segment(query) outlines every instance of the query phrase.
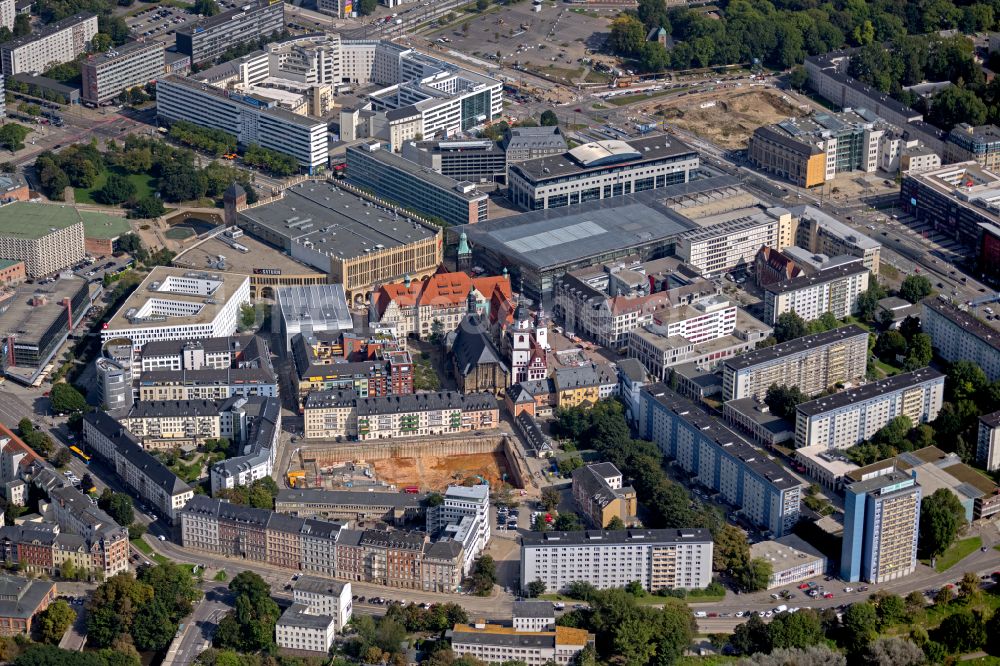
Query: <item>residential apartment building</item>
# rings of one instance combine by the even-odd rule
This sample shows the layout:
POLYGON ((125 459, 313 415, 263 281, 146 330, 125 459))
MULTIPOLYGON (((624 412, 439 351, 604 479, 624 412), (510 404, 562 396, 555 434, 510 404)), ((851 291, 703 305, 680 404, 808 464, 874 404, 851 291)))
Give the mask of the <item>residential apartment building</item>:
POLYGON ((87 103, 99 105, 116 98, 124 91, 143 86, 160 78, 165 72, 165 45, 158 41, 139 42, 137 41, 110 48, 106 53, 89 56, 81 65, 82 83, 82 100, 87 103))
POLYGON ((16 202, 5 206, 4 216, 0 220, 0 256, 17 261, 23 261, 25 274, 31 278, 47 275, 66 268, 84 259, 84 225, 77 211, 68 212, 60 206, 25 202, 16 202))
MULTIPOLYGON (((85 564, 85 568, 96 571, 107 577, 129 570, 130 548, 127 529, 115 522, 108 514, 97 507, 80 491, 69 485, 50 489, 51 508, 60 532, 65 532, 78 536, 84 540, 80 545, 84 553, 84 561, 75 560, 76 565, 85 564)), ((48 547, 49 551, 46 557, 52 568, 60 568, 64 559, 73 557, 64 546, 68 541, 52 541, 46 546, 45 541, 30 539, 22 532, 18 544, 19 559, 32 562, 32 552, 38 555, 48 547), (23 551, 26 557, 19 557, 23 551)), ((36 564, 46 560, 35 560, 36 564)))
POLYGON ((83 423, 83 440, 91 452, 97 455, 113 467, 120 478, 143 501, 148 503, 171 523, 176 519, 179 511, 184 507, 194 494, 193 489, 181 480, 154 456, 147 452, 132 434, 105 412, 97 411, 86 414, 83 423))
POLYGON ((119 422, 141 441, 145 449, 174 448, 185 444, 197 445, 208 439, 217 439, 221 436, 220 429, 220 416, 218 406, 214 401, 204 400, 192 401, 141 401, 134 404, 128 414, 119 419, 119 422))
POLYGON ((622 473, 611 463, 605 462, 583 466, 572 472, 572 493, 574 501, 590 524, 600 529, 605 528, 612 519, 617 517, 626 525, 633 524, 637 510, 637 497, 634 488, 624 485, 622 473))
POLYGON ((868 289, 870 271, 858 259, 813 273, 769 284, 764 287, 764 319, 767 323, 776 324, 780 316, 787 312, 794 312, 807 322, 817 319, 828 311, 841 321, 857 312, 858 297, 868 289))
POLYGON ((169 340, 184 340, 228 336, 235 333, 241 307, 250 302, 248 277, 244 275, 201 272, 158 266, 153 268, 136 290, 129 296, 102 329, 102 343, 114 339, 125 338, 130 339, 136 356, 147 342, 169 340))
POLYGON ((280 489, 275 499, 275 511, 295 516, 356 524, 369 523, 384 523, 398 528, 411 524, 426 524, 426 494, 415 494, 393 491, 341 490, 326 490, 315 488, 280 489))
POLYGON ((515 307, 509 275, 471 278, 466 272, 435 273, 423 280, 412 280, 408 277, 401 282, 383 284, 373 294, 369 311, 370 324, 393 329, 398 340, 411 336, 425 339, 434 333, 446 334, 454 330, 474 306, 476 312, 491 320, 508 321, 515 307))
POLYGON ((779 537, 790 532, 800 517, 800 505, 804 483, 788 470, 694 403, 671 390, 664 384, 658 383, 642 388, 644 422, 639 427, 640 436, 657 444, 667 458, 673 460, 692 477, 692 483, 698 483, 718 493, 752 524, 779 537))
POLYGON ((272 475, 281 431, 281 404, 279 398, 233 396, 220 405, 220 432, 237 447, 236 454, 212 465, 210 471, 211 488, 213 495, 224 489, 248 485, 255 481, 272 475))
POLYGON ((980 417, 977 442, 977 454, 976 459, 978 464, 989 472, 1000 468, 1000 410, 980 417))
POLYGON ((440 592, 457 592, 463 578, 463 549, 461 543, 447 538, 433 543, 424 532, 344 529, 342 524, 284 515, 261 509, 236 505, 199 495, 191 500, 181 512, 181 534, 184 547, 267 563, 284 568, 319 574, 343 580, 374 583, 394 587, 440 592))
POLYGON ((256 0, 243 6, 185 25, 177 30, 175 34, 176 51, 189 56, 193 66, 214 60, 223 54, 228 49, 246 42, 255 42, 259 39, 284 30, 284 3, 269 0, 256 0))
POLYGON ((326 657, 333 644, 336 633, 333 616, 320 613, 301 603, 293 602, 278 619, 275 625, 275 643, 277 647, 326 657))
POLYGON ((486 220, 488 216, 488 194, 479 192, 473 183, 466 181, 461 182, 420 166, 382 147, 377 141, 348 147, 346 151, 348 182, 356 186, 373 192, 375 196, 410 209, 428 219, 441 219, 449 225, 472 224, 486 220))
POLYGON ((864 235, 815 207, 805 205, 793 207, 789 209, 795 221, 794 244, 813 253, 834 257, 845 255, 857 257, 873 275, 878 276, 880 268, 880 253, 881 245, 870 237, 864 235))
POLYGON ((594 404, 600 400, 614 396, 618 391, 618 380, 617 375, 609 365, 591 363, 582 366, 558 368, 553 375, 553 381, 556 394, 556 403, 563 408, 570 408, 582 405, 586 403, 594 404))
POLYGON ((923 313, 921 317, 922 330, 931 337, 934 349, 941 358, 951 363, 961 360, 968 361, 981 368, 991 382, 1000 379, 1000 333, 968 312, 961 310, 950 303, 934 298, 929 298, 922 301, 923 313))
POLYGON ((218 370, 212 369, 170 371, 156 370, 143 373, 136 383, 139 400, 152 401, 224 400, 234 397, 269 397, 274 398, 278 396, 278 381, 273 369, 260 367, 239 367, 218 370))
POLYGON ((836 384, 849 384, 861 381, 866 375, 868 348, 868 332, 854 324, 822 333, 807 336, 743 354, 723 362, 723 400, 754 398, 762 399, 772 384, 796 386, 807 396, 815 395, 836 384))
POLYGON ((512 621, 515 631, 526 632, 552 631, 556 625, 555 611, 554 604, 548 601, 526 600, 513 602, 512 621))
POLYGON ((944 144, 943 160, 946 164, 969 161, 974 161, 987 170, 996 171, 1000 168, 1000 128, 994 125, 971 126, 967 123, 960 123, 951 129, 944 144))
POLYGON ((945 375, 929 367, 911 372, 896 375, 797 405, 796 409, 795 448, 815 446, 838 449, 846 449, 870 439, 895 417, 906 416, 914 426, 934 420, 942 407, 945 375))
POLYGON ((890 468, 874 476, 845 485, 844 530, 840 576, 844 580, 850 582, 862 581, 872 583, 882 583, 909 575, 916 570, 922 488, 913 474, 890 468))
POLYGON ((800 118, 789 118, 774 125, 762 126, 755 130, 748 143, 748 158, 751 163, 768 172, 785 178, 802 187, 812 187, 833 179, 836 175, 853 171, 874 172, 878 167, 878 151, 881 138, 889 126, 874 113, 864 108, 852 109, 848 108, 839 113, 819 112, 800 118))
POLYGON ((497 427, 499 415, 496 397, 488 393, 459 394, 451 392, 425 393, 410 395, 360 398, 351 390, 335 392, 314 392, 308 397, 304 409, 305 438, 357 438, 362 440, 454 434, 497 427))
POLYGON ((97 376, 98 396, 99 402, 106 411, 119 412, 129 409, 134 403, 131 368, 110 358, 101 357, 94 362, 97 376))
POLYGON ((549 631, 540 632, 519 630, 515 627, 508 627, 477 622, 472 625, 455 625, 451 631, 451 649, 456 655, 469 656, 486 663, 502 663, 510 661, 519 661, 532 666, 542 666, 547 663, 568 666, 573 663, 586 646, 593 642, 593 636, 582 629, 558 626, 549 631))
MULTIPOLYGON (((34 617, 47 609, 49 604, 57 598, 57 587, 55 582, 5 575, 0 577, 0 636, 14 636, 20 634, 31 635, 34 617)), ((0 6, 10 5, 12 10, 13 1, 0 6)))
POLYGON ((694 528, 675 530, 650 530, 644 529, 530 533, 522 536, 520 580, 523 587, 534 581, 543 581, 547 590, 560 591, 577 581, 588 582, 598 589, 622 588, 631 582, 637 582, 647 591, 666 589, 701 589, 707 587, 711 580, 713 541, 707 530, 694 528))
POLYGON ((593 142, 576 147, 563 154, 546 156, 510 164, 508 168, 508 196, 513 203, 527 210, 538 210, 572 205, 651 190, 689 181, 692 173, 700 167, 698 152, 670 135, 657 135, 626 141, 614 140, 593 142))
POLYGON ((303 575, 293 582, 292 587, 293 601, 313 609, 317 613, 333 617, 335 631, 342 631, 348 624, 353 614, 352 597, 352 589, 350 583, 332 581, 309 575, 303 575))
MULTIPOLYGON (((186 77, 170 74, 157 81, 157 116, 163 122, 187 121, 203 127, 220 130, 235 136, 241 146, 257 145, 292 156, 306 172, 311 173, 328 163, 328 130, 326 122, 311 116, 298 114, 253 96, 230 92, 186 77)), ((280 11, 283 5, 279 2, 272 5, 280 11)))
POLYGON ((94 13, 82 12, 35 29, 29 34, 11 40, 0 45, 0 62, 4 76, 13 76, 17 74, 43 72, 49 69, 52 65, 70 62, 89 48, 92 40, 98 32, 98 18, 94 13))
POLYGON ((781 248, 788 244, 782 240, 790 238, 793 221, 792 215, 783 208, 772 208, 763 213, 757 213, 683 231, 677 237, 675 253, 683 262, 692 266, 703 276, 715 276, 739 268, 745 268, 753 263, 757 253, 762 246, 781 248))

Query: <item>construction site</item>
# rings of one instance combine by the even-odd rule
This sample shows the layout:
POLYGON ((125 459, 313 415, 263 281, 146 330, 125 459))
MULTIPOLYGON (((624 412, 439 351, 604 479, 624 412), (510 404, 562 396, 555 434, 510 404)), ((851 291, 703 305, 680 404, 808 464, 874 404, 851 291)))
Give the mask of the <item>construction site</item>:
POLYGON ((739 149, 746 148, 748 140, 755 129, 763 125, 773 124, 791 117, 800 117, 809 113, 809 107, 799 103, 781 91, 762 87, 741 87, 695 93, 682 97, 641 106, 641 111, 664 118, 667 123, 687 131, 727 149, 739 149))
POLYGON ((506 482, 517 488, 523 487, 523 480, 529 476, 523 454, 510 437, 494 434, 471 438, 462 436, 444 439, 424 440, 407 440, 385 443, 318 444, 301 448, 287 473, 288 485, 298 488, 344 489, 349 488, 418 489, 422 491, 439 491, 450 485, 461 484, 467 481, 486 482, 495 486, 506 482))

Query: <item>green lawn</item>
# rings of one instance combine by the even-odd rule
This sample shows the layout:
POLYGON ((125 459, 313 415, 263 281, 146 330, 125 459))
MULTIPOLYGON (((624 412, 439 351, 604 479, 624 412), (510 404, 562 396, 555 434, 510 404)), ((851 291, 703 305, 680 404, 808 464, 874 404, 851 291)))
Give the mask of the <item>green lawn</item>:
POLYGON ((980 537, 976 536, 965 539, 956 542, 942 555, 936 559, 935 568, 937 572, 944 572, 981 547, 982 541, 980 537))
POLYGON ((872 361, 875 366, 887 376, 897 375, 902 371, 900 369, 886 363, 873 356, 872 361))
POLYGON ((153 552, 152 547, 143 539, 140 538, 131 540, 131 544, 137 548, 141 552, 148 556, 152 556, 153 552))
POLYGON ((98 177, 93 187, 89 188, 75 188, 75 199, 76 203, 97 204, 101 203, 94 199, 94 193, 101 189, 105 183, 109 173, 115 172, 125 176, 135 185, 137 192, 137 198, 142 199, 153 194, 156 190, 156 179, 148 174, 127 174, 123 171, 114 168, 101 173, 98 177))

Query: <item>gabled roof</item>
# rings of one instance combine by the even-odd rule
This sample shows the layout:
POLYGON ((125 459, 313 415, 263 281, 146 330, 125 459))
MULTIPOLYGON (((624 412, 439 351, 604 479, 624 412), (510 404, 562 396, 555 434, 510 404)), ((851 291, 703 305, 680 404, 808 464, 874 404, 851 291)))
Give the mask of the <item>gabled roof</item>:
POLYGON ((375 295, 376 308, 381 316, 392 302, 396 302, 400 307, 425 306, 448 307, 458 307, 463 305, 473 288, 492 302, 495 295, 502 301, 512 298, 509 278, 501 276, 470 278, 465 272, 439 272, 424 280, 413 281, 409 283, 395 283, 383 285, 375 295))
POLYGON ((452 349, 452 353, 459 372, 462 376, 466 376, 480 365, 493 363, 501 366, 506 373, 508 367, 501 358, 486 332, 479 315, 468 314, 459 325, 452 349))

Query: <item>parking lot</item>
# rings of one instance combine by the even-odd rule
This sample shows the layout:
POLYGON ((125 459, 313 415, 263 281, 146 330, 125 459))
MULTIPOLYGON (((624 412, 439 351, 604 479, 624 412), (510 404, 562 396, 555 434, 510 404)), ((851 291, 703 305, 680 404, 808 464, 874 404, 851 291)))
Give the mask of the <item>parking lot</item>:
MULTIPOLYGON (((151 7, 125 20, 133 38, 139 38, 144 37, 172 41, 174 32, 180 27, 198 19, 197 15, 192 14, 186 10, 164 5, 151 7)), ((220 2, 220 8, 224 4, 220 2)))

